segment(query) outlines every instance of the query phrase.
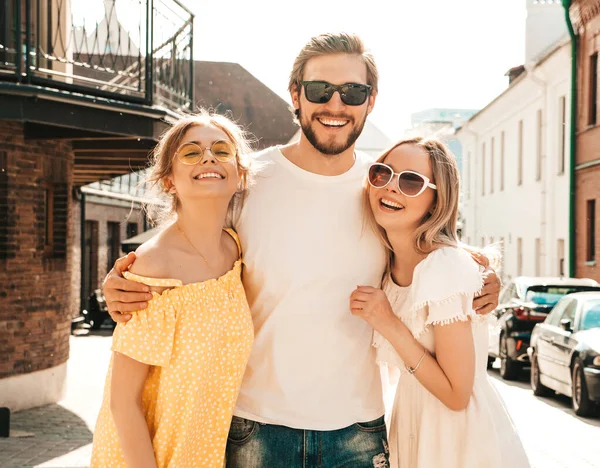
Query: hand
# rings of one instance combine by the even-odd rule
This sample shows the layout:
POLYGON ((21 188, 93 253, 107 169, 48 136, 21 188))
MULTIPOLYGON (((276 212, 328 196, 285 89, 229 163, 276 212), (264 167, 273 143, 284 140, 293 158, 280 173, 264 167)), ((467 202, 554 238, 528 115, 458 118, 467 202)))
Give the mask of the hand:
POLYGON ((498 306, 500 289, 501 289, 501 282, 495 271, 491 268, 488 267, 484 272, 484 284, 479 296, 474 299, 473 303, 473 307, 477 314, 485 315, 494 310, 498 306))
POLYGON ((385 293, 380 289, 367 286, 357 286, 357 289, 353 291, 350 297, 350 307, 352 314, 361 318, 371 325, 375 329, 378 331, 385 329, 390 320, 396 318, 388 299, 385 293))
POLYGON ((152 298, 149 287, 140 283, 128 280, 123 277, 123 272, 128 270, 135 260, 135 253, 130 253, 126 256, 118 259, 104 281, 103 287, 103 291, 110 316, 116 322, 126 322, 131 319, 131 315, 126 313, 146 308, 148 300, 152 298))

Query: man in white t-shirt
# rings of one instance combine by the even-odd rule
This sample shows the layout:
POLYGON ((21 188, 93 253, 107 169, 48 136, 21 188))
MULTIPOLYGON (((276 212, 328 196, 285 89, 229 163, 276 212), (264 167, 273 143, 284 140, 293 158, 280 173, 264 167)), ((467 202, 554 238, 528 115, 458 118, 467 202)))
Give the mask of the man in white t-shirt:
MULTIPOLYGON (((389 467, 380 375, 371 345, 372 328, 349 312, 349 296, 357 285, 379 286, 385 266, 385 251, 375 234, 364 225, 361 199, 369 158, 353 149, 377 97, 378 72, 373 59, 357 36, 350 34, 325 34, 312 38, 295 60, 289 84, 295 115, 303 131, 298 142, 261 151, 255 159, 260 162, 255 182, 233 224, 240 237, 244 254, 244 283, 253 315, 255 340, 231 424, 227 448, 228 468, 389 467)), ((145 299, 125 287, 120 274, 130 263, 121 259, 108 277, 104 291, 113 320, 125 321, 121 314, 136 310, 145 299)), ((499 282, 493 270, 473 307, 486 314, 497 305, 499 282)))

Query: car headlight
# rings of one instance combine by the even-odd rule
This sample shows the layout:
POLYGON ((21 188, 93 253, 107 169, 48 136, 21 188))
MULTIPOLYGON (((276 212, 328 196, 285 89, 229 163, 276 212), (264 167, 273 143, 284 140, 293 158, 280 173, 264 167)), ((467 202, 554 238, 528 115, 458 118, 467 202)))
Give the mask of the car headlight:
POLYGON ((596 366, 600 367, 600 355, 598 356, 596 356, 593 360, 593 365, 596 366))

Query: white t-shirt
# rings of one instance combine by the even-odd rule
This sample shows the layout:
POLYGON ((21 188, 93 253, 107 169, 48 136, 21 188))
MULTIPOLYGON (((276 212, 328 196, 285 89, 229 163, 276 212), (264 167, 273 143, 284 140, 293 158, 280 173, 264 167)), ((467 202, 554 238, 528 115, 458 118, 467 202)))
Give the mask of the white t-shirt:
POLYGON ((380 376, 371 342, 373 330, 365 321, 352 315, 349 308, 349 296, 358 284, 379 287, 385 265, 385 251, 378 238, 363 221, 362 192, 368 165, 371 161, 366 155, 358 153, 352 169, 339 176, 324 176, 303 170, 284 157, 279 148, 271 148, 255 155, 260 168, 234 226, 241 240, 244 256, 243 278, 254 321, 255 339, 234 414, 260 422, 310 430, 332 430, 375 419, 384 413, 380 376))

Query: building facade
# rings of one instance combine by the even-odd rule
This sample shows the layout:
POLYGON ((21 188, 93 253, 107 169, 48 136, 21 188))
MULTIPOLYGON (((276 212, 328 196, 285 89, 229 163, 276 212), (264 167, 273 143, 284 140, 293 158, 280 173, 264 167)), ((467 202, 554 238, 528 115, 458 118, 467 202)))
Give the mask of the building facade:
POLYGON ((577 50, 576 54, 577 66, 576 84, 577 94, 575 170, 575 225, 576 229, 575 248, 576 261, 575 270, 577 276, 588 277, 600 281, 600 269, 598 264, 600 258, 600 119, 598 101, 599 89, 598 70, 598 54, 600 50, 598 35, 600 28, 600 0, 578 0, 571 2, 570 16, 577 38, 577 50))
POLYGON ((503 277, 507 279, 521 275, 541 276, 568 275, 569 209, 569 167, 570 53, 568 38, 563 38, 555 48, 528 69, 523 68, 521 74, 514 79, 507 90, 465 124, 456 134, 463 144, 464 163, 463 178, 463 242, 481 247, 498 242, 503 255, 503 277))
POLYGON ((94 182, 109 179, 146 165, 148 153, 171 121, 193 108, 193 15, 177 1, 134 2, 139 7, 130 12, 131 35, 122 28, 87 28, 84 22, 75 24, 74 10, 84 11, 96 5, 110 21, 116 0, 52 0, 45 2, 7 0, 0 4, 0 122, 0 287, 0 404, 14 411, 57 401, 63 394, 69 347, 73 298, 80 296, 73 291, 72 276, 76 266, 77 233, 82 228, 75 218, 81 207, 82 186, 94 182), (121 45, 117 50, 90 49, 73 37, 102 34, 104 42, 121 45), (145 36, 137 38, 136 55, 129 55, 128 43, 142 30, 145 36))

